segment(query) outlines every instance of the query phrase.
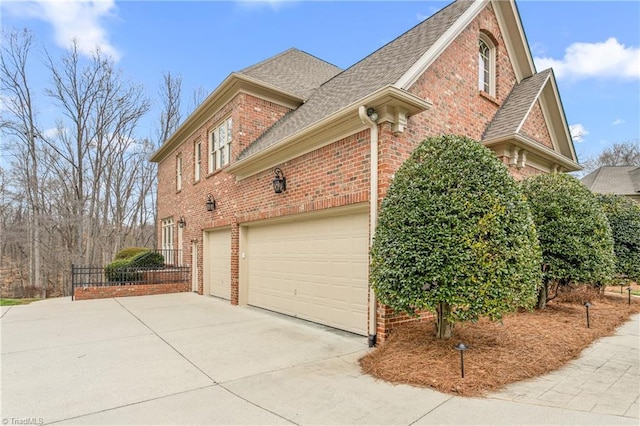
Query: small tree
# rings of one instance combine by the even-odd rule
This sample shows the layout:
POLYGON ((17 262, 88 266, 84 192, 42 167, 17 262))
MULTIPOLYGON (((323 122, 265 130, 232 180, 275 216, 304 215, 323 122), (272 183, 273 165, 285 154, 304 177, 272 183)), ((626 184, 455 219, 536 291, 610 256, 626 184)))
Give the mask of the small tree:
POLYGON ((443 339, 451 337, 451 327, 456 321, 475 320, 482 316, 498 320, 506 312, 522 307, 532 307, 535 303, 541 259, 534 226, 527 204, 517 184, 494 154, 477 142, 464 137, 449 135, 429 139, 423 142, 399 169, 382 204, 371 254, 371 283, 380 301, 398 311, 415 314, 421 309, 437 312, 437 337, 443 339))
POLYGON ((523 185, 536 225, 544 262, 544 280, 538 296, 538 308, 543 309, 548 301, 554 298, 560 285, 567 285, 571 282, 599 284, 610 280, 613 272, 614 262, 613 243, 610 226, 604 213, 594 194, 576 178, 567 174, 555 174, 536 175, 524 181, 523 185), (549 284, 555 284, 556 292, 554 296, 549 295, 549 284))
POLYGON ((621 195, 609 194, 596 196, 602 206, 611 227, 614 245, 614 249, 616 261, 615 273, 619 276, 634 281, 640 281, 640 205, 621 195))

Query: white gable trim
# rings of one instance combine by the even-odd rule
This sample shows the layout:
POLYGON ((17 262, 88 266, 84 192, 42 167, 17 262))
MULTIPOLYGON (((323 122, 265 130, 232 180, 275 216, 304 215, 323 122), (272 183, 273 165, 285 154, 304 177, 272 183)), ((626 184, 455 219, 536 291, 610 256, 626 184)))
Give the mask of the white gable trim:
MULTIPOLYGON (((516 129, 516 133, 520 132, 529 115, 536 104, 540 98, 540 96, 544 89, 547 84, 550 77, 550 73, 541 85, 539 91, 536 93, 534 102, 532 102, 522 120, 516 129)), ((545 120, 548 126, 548 123, 547 117, 545 113, 545 120)))
POLYGON ((473 20, 486 5, 489 0, 476 0, 460 17, 422 56, 419 60, 414 63, 409 69, 394 85, 394 87, 405 90, 409 89, 424 72, 473 20))
POLYGON ((518 84, 524 79, 535 74, 535 67, 523 27, 521 19, 514 1, 492 0, 492 4, 503 38, 518 84))

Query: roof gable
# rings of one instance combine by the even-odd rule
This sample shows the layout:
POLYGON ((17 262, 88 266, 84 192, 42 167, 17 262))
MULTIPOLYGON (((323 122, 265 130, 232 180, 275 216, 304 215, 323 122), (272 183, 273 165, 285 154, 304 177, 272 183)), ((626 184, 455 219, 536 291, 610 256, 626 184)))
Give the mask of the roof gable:
POLYGON ((538 99, 551 73, 550 69, 534 75, 521 81, 520 83, 515 85, 505 101, 500 108, 487 128, 483 136, 484 140, 502 137, 518 133, 524 124, 529 113, 538 99))
POLYGON ((435 14, 325 83, 300 107, 284 117, 264 134, 245 149, 239 156, 239 161, 247 158, 317 122, 321 118, 326 117, 387 86, 394 85, 407 71, 474 3, 467 1, 456 1, 435 14))
POLYGON ((281 53, 240 71, 236 73, 249 77, 289 93, 294 94, 302 99, 307 100, 316 88, 342 71, 340 68, 307 53, 294 48, 291 48, 281 53))
MULTIPOLYGON (((521 130, 533 108, 538 101, 541 105, 544 119, 553 144, 553 151, 558 155, 563 157, 562 166, 571 171, 580 169, 563 108, 552 68, 548 69, 524 79, 513 87, 509 95, 488 126, 482 138, 483 144, 490 145, 509 140, 525 140, 529 139, 521 130)), ((536 149, 536 143, 528 140, 527 149, 536 149)), ((544 152, 549 150, 540 146, 539 151, 544 152)))

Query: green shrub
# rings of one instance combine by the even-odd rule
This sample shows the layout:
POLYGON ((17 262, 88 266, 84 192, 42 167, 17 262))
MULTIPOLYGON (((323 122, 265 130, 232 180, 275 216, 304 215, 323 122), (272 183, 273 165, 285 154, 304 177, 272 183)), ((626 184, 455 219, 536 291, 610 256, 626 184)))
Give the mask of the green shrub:
POLYGON ((132 269, 130 260, 124 259, 120 259, 112 262, 105 267, 105 276, 107 281, 114 282, 135 282, 141 280, 141 273, 132 269))
POLYGON ((114 260, 128 259, 140 254, 141 253, 149 252, 150 250, 149 248, 139 247, 127 247, 122 249, 115 255, 114 260))
POLYGON ((634 281, 640 281, 640 205, 621 195, 608 194, 596 196, 603 209, 609 222, 612 232, 616 262, 615 273, 619 276, 634 281))
POLYGON ((398 311, 414 314, 419 310, 435 311, 438 316, 437 338, 448 338, 451 334, 451 325, 456 321, 475 320, 484 315, 496 321, 505 313, 521 307, 531 308, 535 305, 537 288, 541 281, 541 257, 533 221, 527 204, 518 185, 493 153, 476 141, 460 136, 448 135, 425 140, 400 167, 382 203, 371 253, 371 283, 380 301, 398 311))
POLYGON ((523 186, 535 222, 542 251, 545 272, 543 285, 540 290, 538 298, 538 308, 544 308, 547 302, 556 296, 549 296, 550 285, 568 285, 572 282, 586 284, 603 284, 611 279, 614 267, 613 239, 608 221, 601 206, 592 192, 576 178, 567 174, 555 173, 536 176, 525 180, 523 186))
POLYGON ((132 267, 151 268, 160 268, 164 266, 164 259, 163 255, 157 252, 151 251, 140 253, 130 259, 130 263, 132 267))

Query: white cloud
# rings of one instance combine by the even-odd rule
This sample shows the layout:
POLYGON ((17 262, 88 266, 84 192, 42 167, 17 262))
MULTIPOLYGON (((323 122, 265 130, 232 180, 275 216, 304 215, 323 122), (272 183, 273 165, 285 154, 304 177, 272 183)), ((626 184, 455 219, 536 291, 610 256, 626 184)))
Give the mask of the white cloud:
POLYGON ((577 143, 583 142, 585 136, 589 134, 589 133, 584 127, 582 124, 576 124, 574 125, 570 125, 569 128, 573 141, 577 143))
POLYGON ((621 78, 640 79, 640 47, 626 46, 618 42, 616 38, 609 38, 605 42, 595 43, 575 43, 566 48, 563 59, 556 59, 545 57, 534 58, 537 68, 541 70, 552 67, 558 78, 578 79, 591 78, 621 78))
POLYGON ((622 118, 618 118, 616 119, 612 122, 613 127, 614 126, 619 125, 625 123, 625 120, 621 119, 622 118))
POLYGON ((89 56, 99 48, 102 53, 108 55, 115 61, 120 60, 120 53, 109 41, 107 31, 102 23, 107 18, 114 17, 115 0, 33 0, 20 2, 7 2, 8 12, 16 15, 39 19, 48 23, 53 27, 56 44, 63 48, 68 48, 72 39, 77 39, 79 53, 89 56))

